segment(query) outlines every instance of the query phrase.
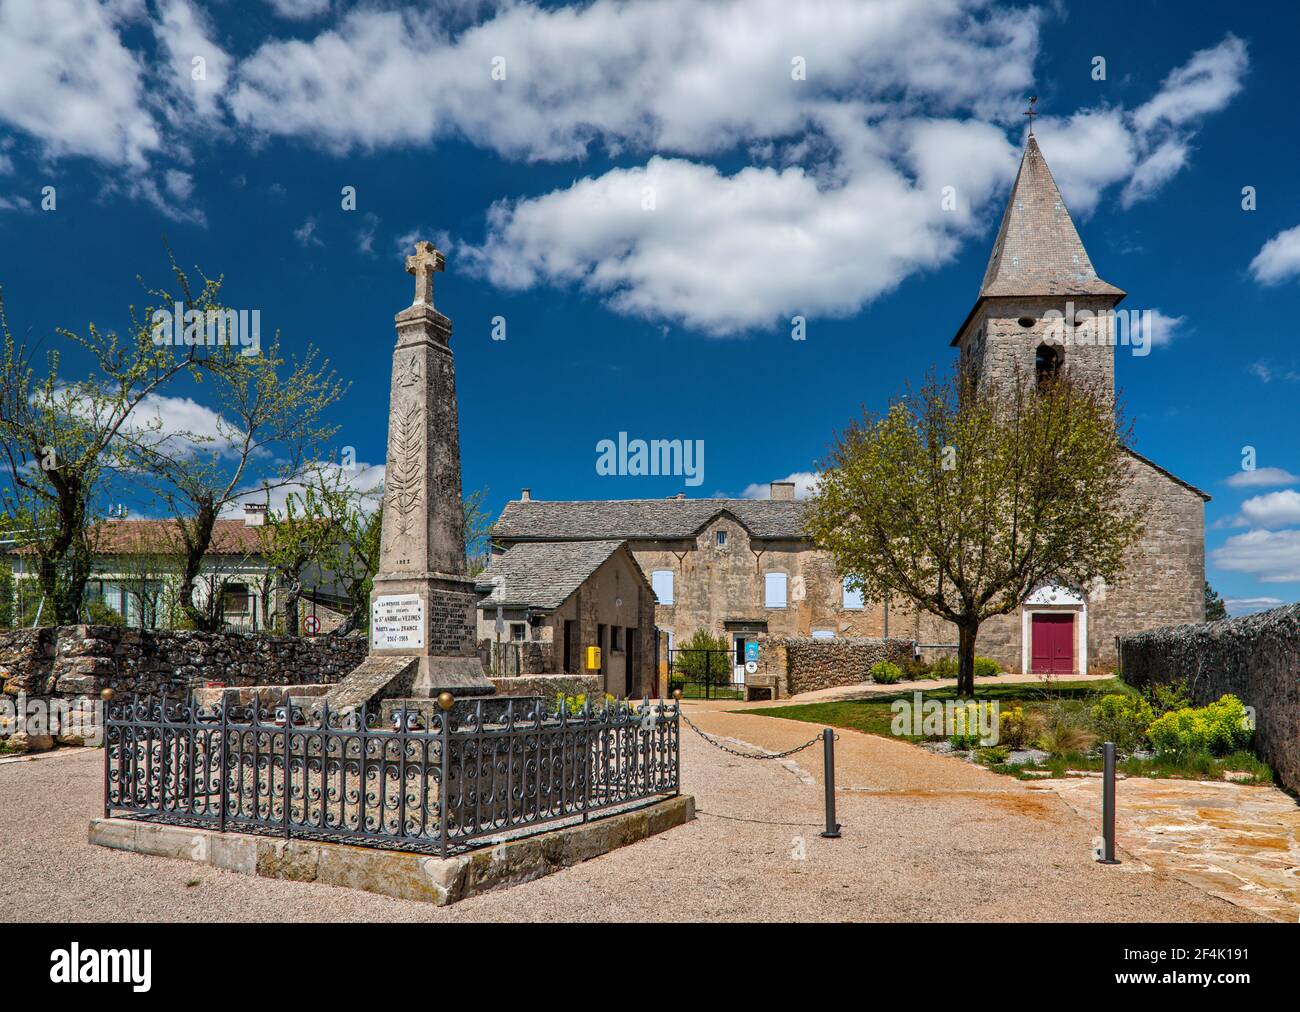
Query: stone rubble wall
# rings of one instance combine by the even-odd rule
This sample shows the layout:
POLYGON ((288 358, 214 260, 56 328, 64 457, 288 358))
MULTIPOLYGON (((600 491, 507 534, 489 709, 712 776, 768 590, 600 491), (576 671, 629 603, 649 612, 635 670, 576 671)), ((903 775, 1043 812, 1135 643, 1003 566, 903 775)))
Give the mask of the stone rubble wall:
POLYGON ((1272 767, 1282 787, 1300 793, 1300 604, 1235 619, 1164 627, 1120 639, 1121 672, 1125 682, 1140 687, 1183 680, 1196 705, 1205 705, 1230 692, 1256 711, 1255 749, 1260 758, 1272 767))
POLYGON ((783 653, 787 688, 791 695, 821 689, 859 684, 870 680, 869 669, 878 661, 887 660, 900 665, 912 657, 913 645, 911 640, 872 638, 848 638, 820 639, 793 637, 768 642, 763 645, 764 651, 773 651, 773 656, 769 660, 769 670, 774 660, 778 667, 783 653))

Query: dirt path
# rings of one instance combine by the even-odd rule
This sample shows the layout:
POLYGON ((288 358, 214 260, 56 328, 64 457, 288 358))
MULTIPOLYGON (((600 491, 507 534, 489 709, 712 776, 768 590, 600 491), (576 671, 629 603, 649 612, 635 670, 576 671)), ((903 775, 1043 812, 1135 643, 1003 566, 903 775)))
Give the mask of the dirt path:
MULTIPOLYGON (((726 755, 687 731, 682 740, 684 787, 696 796, 700 814, 695 822, 538 881, 472 899, 445 909, 331 887, 251 878, 189 863, 93 848, 86 843, 87 821, 100 810, 102 753, 95 751, 0 766, 0 863, 10 884, 5 909, 10 920, 239 920, 534 921, 1155 920, 1250 920, 1254 915, 1159 872, 1139 872, 1137 862, 1105 869, 1091 860, 1091 828, 1053 794, 1031 794, 1013 783, 933 756, 919 774, 909 747, 881 739, 850 745, 851 731, 841 735, 845 785, 867 788, 839 794, 840 840, 821 840, 822 791, 796 769, 726 755)), ((818 728, 798 722, 701 716, 719 733, 730 729, 775 745, 780 736, 811 737, 818 728)), ((801 754, 802 768, 818 776, 817 762, 801 754)))

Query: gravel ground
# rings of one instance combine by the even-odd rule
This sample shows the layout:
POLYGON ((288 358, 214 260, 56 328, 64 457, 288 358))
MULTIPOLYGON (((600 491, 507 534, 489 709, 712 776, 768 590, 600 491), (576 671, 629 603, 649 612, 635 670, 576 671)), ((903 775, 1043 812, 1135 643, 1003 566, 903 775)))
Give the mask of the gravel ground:
MULTIPOLYGON (((696 796, 700 814, 695 822, 538 881, 440 908, 337 888, 248 877, 184 862, 104 850, 86 844, 86 822, 100 811, 102 754, 96 751, 0 765, 0 866, 6 870, 5 911, 8 921, 345 921, 513 921, 1176 920, 1254 920, 1252 914, 1133 861, 1108 869, 1091 860, 1093 830, 1052 793, 1033 794, 1012 781, 884 739, 842 732, 839 814, 845 833, 840 840, 821 840, 821 794, 819 753, 810 749, 794 758, 804 769, 731 757, 683 730, 683 785, 696 796)), ((693 711, 698 724, 769 748, 813 736, 817 727, 797 722, 693 711)))

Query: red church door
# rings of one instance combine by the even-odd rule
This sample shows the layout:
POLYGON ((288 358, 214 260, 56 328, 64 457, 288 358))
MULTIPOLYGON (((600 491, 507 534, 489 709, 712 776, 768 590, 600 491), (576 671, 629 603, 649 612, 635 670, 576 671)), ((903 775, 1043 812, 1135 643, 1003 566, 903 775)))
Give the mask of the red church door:
POLYGON ((1075 673, 1074 651, 1074 614, 1036 613, 1031 615, 1031 672, 1036 673, 1075 673))

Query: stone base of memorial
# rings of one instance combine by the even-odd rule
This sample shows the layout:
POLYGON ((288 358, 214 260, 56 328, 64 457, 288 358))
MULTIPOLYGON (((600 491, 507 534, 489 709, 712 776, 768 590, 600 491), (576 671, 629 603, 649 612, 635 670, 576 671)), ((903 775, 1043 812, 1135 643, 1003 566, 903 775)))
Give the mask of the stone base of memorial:
POLYGON ((445 858, 304 839, 283 840, 260 835, 229 833, 116 818, 93 818, 89 830, 90 844, 142 854, 188 860, 247 875, 352 888, 393 897, 444 905, 489 891, 539 878, 691 821, 696 816, 693 796, 679 795, 589 821, 517 839, 506 839, 494 847, 445 858))

